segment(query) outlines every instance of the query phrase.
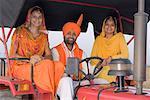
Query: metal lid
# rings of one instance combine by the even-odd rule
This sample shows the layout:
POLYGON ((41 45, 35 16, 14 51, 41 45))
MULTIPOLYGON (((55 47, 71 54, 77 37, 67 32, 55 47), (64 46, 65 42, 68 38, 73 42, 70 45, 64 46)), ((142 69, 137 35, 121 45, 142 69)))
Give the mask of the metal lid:
POLYGON ((110 75, 123 76, 132 75, 132 73, 131 69, 133 65, 133 63, 132 65, 129 59, 124 59, 120 58, 118 59, 114 59, 109 63, 110 69, 108 74, 110 75))
POLYGON ((112 61, 108 64, 132 64, 130 60, 128 59, 120 58, 118 59, 112 59, 112 61))
POLYGON ((108 72, 108 76, 109 75, 122 76, 128 76, 133 74, 134 73, 130 70, 111 70, 108 72))

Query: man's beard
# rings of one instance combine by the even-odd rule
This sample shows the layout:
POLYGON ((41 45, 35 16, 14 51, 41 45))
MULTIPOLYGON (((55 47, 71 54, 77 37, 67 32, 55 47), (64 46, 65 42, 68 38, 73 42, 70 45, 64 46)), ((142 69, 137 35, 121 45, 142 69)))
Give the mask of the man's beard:
POLYGON ((74 45, 75 41, 75 39, 74 38, 70 38, 74 40, 70 41, 69 39, 65 39, 64 37, 65 42, 64 40, 65 43, 70 45, 74 45))

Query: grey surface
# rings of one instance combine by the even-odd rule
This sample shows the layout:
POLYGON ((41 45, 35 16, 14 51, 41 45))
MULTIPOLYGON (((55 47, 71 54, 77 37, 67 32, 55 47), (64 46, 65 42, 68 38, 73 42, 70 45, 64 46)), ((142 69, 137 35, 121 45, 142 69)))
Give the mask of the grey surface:
POLYGON ((24 4, 24 1, 26 0, 0 0, 0 17, 1 15, 0 20, 0 26, 4 25, 5 26, 12 26, 16 23, 15 22, 17 19, 23 4, 24 4))
POLYGON ((7 90, 0 90, 0 100, 22 100, 22 97, 20 96, 14 96, 16 97, 12 96, 12 95, 9 89, 5 89, 7 90))
POLYGON ((66 73, 70 75, 76 75, 77 78, 78 76, 78 71, 79 63, 79 59, 75 57, 68 57, 67 60, 66 69, 66 73))
POLYGON ((146 79, 146 38, 147 34, 146 33, 147 29, 148 15, 148 14, 143 11, 145 11, 144 7, 145 9, 145 0, 138 0, 138 11, 134 16, 134 26, 135 42, 135 47, 133 48, 136 48, 134 54, 134 80, 136 80, 136 94, 142 94, 142 90, 143 86, 142 85, 143 81, 147 80, 146 79))

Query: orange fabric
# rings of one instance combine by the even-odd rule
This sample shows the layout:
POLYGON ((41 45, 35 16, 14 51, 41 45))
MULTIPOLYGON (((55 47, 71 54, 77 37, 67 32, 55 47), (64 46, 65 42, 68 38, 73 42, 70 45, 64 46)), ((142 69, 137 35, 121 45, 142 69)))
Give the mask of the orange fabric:
POLYGON ((77 22, 77 25, 81 26, 83 19, 83 14, 81 14, 77 22))
MULTIPOLYGON (((59 61, 61 61, 65 66, 66 64, 66 57, 65 52, 63 48, 63 43, 62 43, 54 48, 58 49, 57 50, 59 54, 59 61)), ((77 44, 75 43, 74 56, 75 57, 79 58, 80 60, 82 57, 83 51, 79 48, 77 44)))
MULTIPOLYGON (((39 32, 40 32, 38 37, 34 38, 32 35, 32 34, 28 29, 30 25, 30 18, 32 9, 34 9, 34 7, 30 9, 29 9, 27 17, 25 24, 22 25, 16 29, 12 37, 12 41, 10 51, 10 55, 11 57, 15 56, 16 53, 20 56, 27 58, 29 58, 34 55, 45 56, 45 47, 49 46, 48 41, 48 35, 43 33, 41 30, 46 30, 44 16, 43 14, 42 24, 39 28, 39 32)), ((52 98, 54 99, 54 96, 60 79, 64 73, 64 69, 65 69, 64 65, 60 62, 55 62, 48 59, 44 59, 46 60, 42 60, 38 63, 34 65, 34 73, 33 78, 35 83, 38 88, 51 92, 53 96, 52 98)), ((7 70, 10 71, 11 71, 12 76, 17 78, 20 79, 31 80, 31 64, 27 62, 23 61, 14 61, 12 62, 11 63, 11 67, 7 70)), ((27 85, 28 84, 23 84, 23 86, 27 85)), ((36 7, 40 9, 39 7, 35 6, 36 7)))
POLYGON ((62 46, 64 44, 61 44, 55 47, 57 50, 59 54, 59 61, 61 61, 65 66, 66 64, 66 56, 62 46))
POLYGON ((45 47, 46 44, 47 46, 48 40, 47 35, 43 33, 39 33, 41 34, 35 39, 33 38, 31 34, 23 24, 22 26, 17 28, 14 33, 12 39, 11 47, 10 49, 10 53, 11 57, 13 55, 15 50, 17 49, 17 53, 21 56, 23 56, 29 58, 33 55, 38 54, 36 55, 41 55, 41 57, 44 53, 45 47), (18 49, 16 45, 18 44, 18 49))
POLYGON ((46 31, 45 21, 44 14, 42 14, 42 24, 39 28, 40 33, 41 32, 40 35, 41 36, 38 36, 35 40, 32 35, 28 30, 28 29, 30 25, 30 21, 31 11, 36 8, 38 8, 42 10, 40 7, 36 6, 33 7, 28 10, 28 12, 25 23, 21 26, 16 29, 14 33, 12 38, 12 42, 10 52, 11 57, 14 53, 14 51, 18 50, 17 51, 17 52, 20 56, 24 56, 30 58, 30 56, 34 55, 35 54, 41 55, 43 54, 45 49, 45 45, 48 45, 48 35, 45 34, 40 31, 43 30, 41 31, 46 31), (18 49, 17 47, 18 41, 19 43, 18 49), (40 43, 42 42, 45 44, 40 43), (26 42, 27 41, 29 42, 26 42))
MULTIPOLYGON (((54 48, 58 49, 57 50, 59 54, 59 61, 60 61, 65 65, 66 65, 66 61, 67 61, 64 49, 63 48, 63 43, 62 43, 54 48)), ((75 45, 74 53, 74 57, 76 57, 80 59, 82 59, 83 50, 82 50, 78 47, 77 43, 73 44, 75 45)), ((80 66, 80 69, 82 69, 82 63, 80 66)), ((81 74, 78 76, 81 77, 81 74)))
MULTIPOLYGON (((14 54, 14 50, 16 49, 18 54, 24 57, 30 58, 31 56, 36 54, 41 56, 44 55, 45 45, 47 45, 48 41, 47 35, 43 33, 40 33, 40 36, 35 39, 32 37, 30 32, 22 25, 21 27, 17 28, 13 35, 12 40, 10 52, 10 56, 12 56, 14 54), (18 48, 16 48, 16 43, 18 43, 18 48)), ((34 66, 34 76, 33 78, 36 85, 42 89, 45 90, 52 92, 53 96, 54 96, 55 93, 57 88, 58 83, 64 72, 64 65, 60 62, 54 62, 50 60, 46 59, 48 60, 43 60, 38 63, 34 66), (60 72, 58 73, 54 74, 56 73, 54 72, 60 72)), ((30 65, 31 67, 30 63, 22 61, 16 61, 14 62, 13 62, 11 67, 11 71, 14 77, 21 79, 30 80, 31 80, 31 76, 30 69, 31 71, 30 65)))
POLYGON ((72 22, 68 22, 64 25, 62 31, 63 29, 63 34, 64 36, 71 30, 75 31, 77 37, 78 37, 81 31, 81 28, 80 27, 82 23, 83 19, 83 14, 81 14, 77 22, 77 23, 72 22))
POLYGON ((62 31, 63 29, 63 35, 65 36, 70 30, 74 30, 76 34, 77 38, 79 35, 81 30, 79 25, 73 22, 69 22, 64 25, 62 31))

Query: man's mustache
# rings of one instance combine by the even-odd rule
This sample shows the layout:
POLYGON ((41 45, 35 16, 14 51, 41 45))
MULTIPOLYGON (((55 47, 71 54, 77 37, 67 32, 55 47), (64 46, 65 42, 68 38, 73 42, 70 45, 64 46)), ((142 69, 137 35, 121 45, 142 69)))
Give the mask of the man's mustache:
POLYGON ((75 41, 75 38, 69 38, 66 40, 73 39, 71 40, 75 41))

